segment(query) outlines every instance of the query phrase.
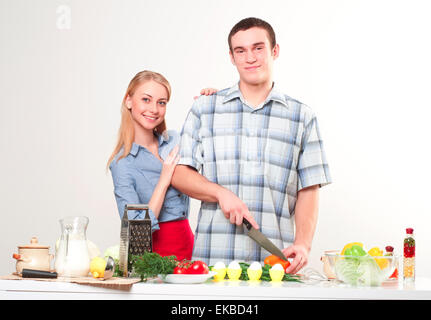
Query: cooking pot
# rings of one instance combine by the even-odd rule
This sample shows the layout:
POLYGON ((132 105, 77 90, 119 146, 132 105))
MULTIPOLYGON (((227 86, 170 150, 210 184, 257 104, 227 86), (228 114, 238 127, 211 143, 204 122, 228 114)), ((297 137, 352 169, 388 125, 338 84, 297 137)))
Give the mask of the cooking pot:
POLYGON ((53 254, 49 254, 49 246, 39 245, 37 237, 32 237, 29 244, 18 246, 18 254, 14 253, 13 258, 17 260, 16 265, 16 269, 17 273, 22 273, 22 268, 31 269, 45 271, 51 271, 51 261, 54 257, 53 254))

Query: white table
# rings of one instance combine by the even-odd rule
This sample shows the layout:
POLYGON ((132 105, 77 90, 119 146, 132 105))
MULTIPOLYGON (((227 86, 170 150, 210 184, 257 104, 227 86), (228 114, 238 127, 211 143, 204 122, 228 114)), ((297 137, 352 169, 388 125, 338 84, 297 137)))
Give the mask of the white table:
POLYGON ((77 299, 94 300, 94 299, 129 300, 232 300, 297 299, 408 299, 431 300, 431 278, 417 278, 414 284, 408 286, 403 284, 402 281, 386 283, 380 287, 353 287, 333 281, 324 281, 309 283, 284 282, 280 283, 262 282, 257 283, 242 281, 235 282, 226 280, 222 282, 215 282, 211 280, 202 284, 172 284, 162 283, 158 280, 133 284, 128 290, 111 289, 65 282, 51 282, 32 280, 0 280, 0 299, 7 300, 24 299, 49 300, 77 299))

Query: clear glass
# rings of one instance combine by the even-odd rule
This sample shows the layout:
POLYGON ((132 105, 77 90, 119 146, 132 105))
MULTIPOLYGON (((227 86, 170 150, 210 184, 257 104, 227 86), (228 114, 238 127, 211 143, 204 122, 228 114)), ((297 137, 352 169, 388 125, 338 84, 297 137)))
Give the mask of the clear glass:
POLYGON ((325 260, 328 261, 328 266, 331 273, 336 275, 336 280, 355 286, 380 286, 383 282, 388 280, 395 270, 398 260, 398 255, 386 256, 372 256, 368 255, 362 256, 353 256, 341 255, 337 253, 325 253, 324 256, 325 260))
POLYGON ((86 231, 89 221, 88 217, 82 216, 77 217, 67 217, 60 220, 61 230, 61 235, 58 248, 56 252, 55 269, 59 276, 66 277, 77 277, 88 276, 90 269, 90 258, 86 236, 86 231))

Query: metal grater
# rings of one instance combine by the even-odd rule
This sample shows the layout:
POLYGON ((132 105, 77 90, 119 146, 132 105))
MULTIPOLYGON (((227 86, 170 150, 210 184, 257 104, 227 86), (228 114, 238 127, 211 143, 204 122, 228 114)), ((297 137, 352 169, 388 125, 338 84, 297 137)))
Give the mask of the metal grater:
POLYGON ((127 204, 125 207, 123 217, 121 223, 120 243, 119 266, 122 273, 123 277, 128 277, 131 273, 131 262, 130 260, 132 255, 141 255, 147 252, 152 252, 152 242, 151 221, 149 215, 149 210, 148 205, 140 204, 127 204), (145 210, 145 218, 138 220, 128 220, 128 210, 145 210))

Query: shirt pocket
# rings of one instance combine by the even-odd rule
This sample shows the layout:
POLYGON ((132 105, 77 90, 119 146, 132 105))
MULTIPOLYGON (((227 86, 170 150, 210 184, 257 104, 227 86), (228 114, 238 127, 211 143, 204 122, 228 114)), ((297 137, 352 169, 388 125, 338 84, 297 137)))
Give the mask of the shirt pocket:
POLYGON ((208 130, 208 129, 201 131, 201 137, 203 152, 204 163, 203 164, 203 175, 209 180, 223 185, 228 183, 238 175, 239 169, 238 165, 239 165, 241 158, 241 129, 227 128, 215 128, 212 130, 208 130))
POLYGON ((240 154, 239 150, 241 142, 241 130, 237 129, 227 128, 218 128, 211 131, 212 136, 213 152, 213 156, 217 162, 222 161, 228 162, 233 160, 237 160, 240 158, 240 154))
POLYGON ((273 177, 279 179, 283 177, 289 176, 287 171, 292 170, 296 171, 300 147, 296 138, 287 131, 275 129, 263 129, 262 135, 265 137, 264 142, 264 156, 265 168, 264 170, 265 174, 273 177))

